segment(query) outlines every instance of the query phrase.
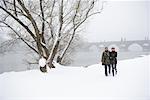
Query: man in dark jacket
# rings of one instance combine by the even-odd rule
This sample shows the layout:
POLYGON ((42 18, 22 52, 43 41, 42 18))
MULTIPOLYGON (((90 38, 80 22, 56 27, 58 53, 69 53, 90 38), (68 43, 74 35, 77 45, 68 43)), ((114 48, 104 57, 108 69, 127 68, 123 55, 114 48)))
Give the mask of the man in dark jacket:
POLYGON ((117 63, 117 52, 116 52, 114 47, 111 48, 112 51, 110 53, 110 61, 112 69, 112 73, 114 77, 114 73, 118 74, 117 73, 117 67, 116 69, 117 63), (115 72, 114 72, 114 71, 115 71, 115 72))
POLYGON ((108 76, 107 70, 109 67, 109 75, 110 73, 110 53, 107 46, 106 48, 105 46, 105 50, 102 54, 102 58, 101 59, 102 65, 106 66, 105 67, 105 76, 108 76))

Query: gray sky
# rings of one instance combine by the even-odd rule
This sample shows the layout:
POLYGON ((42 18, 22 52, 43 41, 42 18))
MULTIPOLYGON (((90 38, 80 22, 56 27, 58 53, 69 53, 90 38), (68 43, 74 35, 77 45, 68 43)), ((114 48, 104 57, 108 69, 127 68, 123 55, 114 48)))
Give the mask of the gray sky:
POLYGON ((135 40, 142 39, 146 38, 144 37, 148 35, 150 40, 150 36, 149 37, 150 32, 150 24, 149 26, 150 20, 150 1, 138 1, 134 0, 136 1, 109 1, 105 4, 104 9, 102 13, 91 18, 90 21, 86 27, 86 31, 84 33, 84 38, 91 42, 100 41, 104 41, 104 40, 108 41, 113 40, 117 40, 115 41, 121 40, 121 37, 126 38, 126 40, 135 40))
MULTIPOLYGON (((121 40, 121 36, 122 38, 126 38, 126 40, 136 40, 143 39, 146 37, 144 36, 149 36, 149 40, 150 38, 150 15, 150 1, 148 0, 124 0, 120 1, 116 0, 108 0, 104 7, 104 9, 102 13, 91 18, 86 27, 83 33, 84 33, 83 35, 85 39, 86 40, 91 42, 104 41, 104 40, 107 41, 115 40, 117 41, 121 40)), ((0 34, 0 37, 6 38, 6 39, 8 38, 6 34, 0 34)), ((99 6, 100 8, 100 5, 99 6)))

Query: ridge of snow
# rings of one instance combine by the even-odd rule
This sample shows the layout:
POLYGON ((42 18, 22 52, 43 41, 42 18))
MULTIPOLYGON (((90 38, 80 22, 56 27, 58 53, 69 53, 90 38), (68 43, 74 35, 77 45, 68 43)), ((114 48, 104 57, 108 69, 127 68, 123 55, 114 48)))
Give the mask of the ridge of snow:
POLYGON ((46 73, 41 73, 40 70, 32 70, 20 72, 6 72, 2 74, 0 74, 0 100, 148 100, 150 96, 150 75, 149 71, 150 71, 149 65, 150 59, 150 54, 149 56, 145 56, 133 59, 126 60, 122 61, 118 61, 118 65, 117 66, 118 70, 118 74, 114 77, 111 75, 107 77, 105 77, 104 72, 104 68, 105 67, 100 64, 96 64, 86 67, 88 68, 80 67, 69 67, 63 66, 55 62, 52 62, 58 67, 55 69, 48 70, 49 72, 45 74, 46 73))

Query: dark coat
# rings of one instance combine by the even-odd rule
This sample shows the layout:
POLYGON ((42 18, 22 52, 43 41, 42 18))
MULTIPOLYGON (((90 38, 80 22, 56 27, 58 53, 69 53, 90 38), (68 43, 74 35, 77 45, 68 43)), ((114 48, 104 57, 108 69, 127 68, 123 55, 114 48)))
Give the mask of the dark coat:
POLYGON ((110 51, 110 63, 113 64, 117 64, 117 52, 116 51, 112 51, 111 53, 110 51))
POLYGON ((109 65, 110 63, 110 52, 108 51, 104 51, 102 54, 102 58, 101 59, 102 65, 109 65))

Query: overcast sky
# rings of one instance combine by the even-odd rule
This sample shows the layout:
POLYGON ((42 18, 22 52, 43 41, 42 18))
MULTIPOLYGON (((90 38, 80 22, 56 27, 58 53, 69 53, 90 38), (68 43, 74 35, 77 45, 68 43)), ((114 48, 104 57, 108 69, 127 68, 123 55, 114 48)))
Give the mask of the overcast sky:
MULTIPOLYGON (((150 15, 150 1, 148 0, 124 0, 120 1, 116 0, 110 0, 105 3, 104 9, 102 13, 95 16, 91 18, 86 27, 83 33, 84 33, 83 35, 85 39, 86 40, 91 42, 106 41, 116 40, 117 41, 121 40, 121 36, 122 38, 126 38, 126 40, 139 40, 143 39, 147 36, 149 36, 149 40, 150 38, 150 15)), ((8 38, 6 35, 2 34, 0 34, 0 37, 8 38)), ((99 6, 100 8, 100 4, 99 2, 99 6)))
POLYGON ((121 40, 121 37, 126 38, 126 40, 136 40, 140 39, 140 40, 145 38, 145 36, 149 36, 150 39, 149 33, 150 35, 150 25, 149 27, 150 19, 149 21, 150 15, 150 1, 148 0, 143 1, 139 0, 140 1, 133 0, 135 1, 109 1, 105 4, 104 9, 102 13, 93 17, 92 18, 86 27, 86 32, 84 32, 84 38, 90 42, 101 41, 121 40))

